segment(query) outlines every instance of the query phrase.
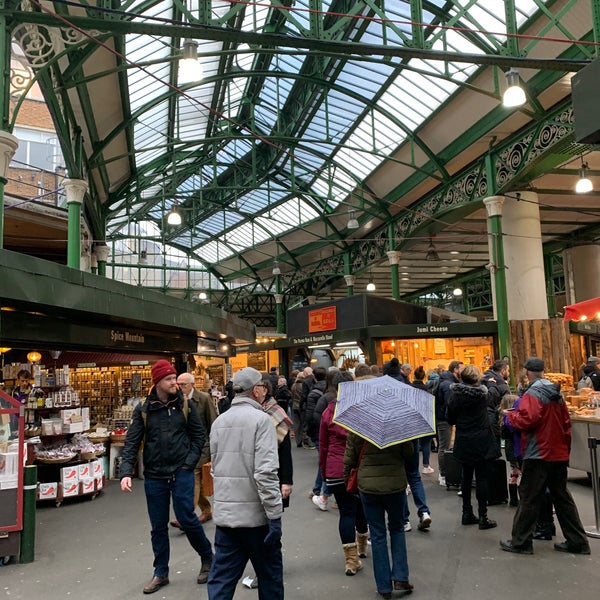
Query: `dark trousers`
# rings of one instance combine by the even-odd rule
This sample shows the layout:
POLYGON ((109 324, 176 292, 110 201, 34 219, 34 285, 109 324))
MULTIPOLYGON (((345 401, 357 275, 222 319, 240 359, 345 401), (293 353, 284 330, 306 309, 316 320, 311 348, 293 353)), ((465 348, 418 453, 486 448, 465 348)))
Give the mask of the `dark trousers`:
POLYGON ((356 532, 361 533, 367 533, 368 527, 361 500, 358 495, 348 493, 344 484, 328 485, 329 491, 333 494, 338 505, 339 515, 339 521, 338 526, 341 542, 343 544, 354 543, 356 540, 356 532))
POLYGON ((258 600, 284 600, 282 550, 281 541, 271 545, 264 545, 264 539, 268 531, 268 525, 251 528, 229 528, 217 526, 215 534, 215 555, 207 584, 209 600, 231 600, 249 559, 258 579, 258 600))
POLYGON ((554 504, 557 518, 567 542, 572 545, 588 545, 588 541, 584 530, 574 501, 567 487, 567 469, 568 463, 528 459, 523 461, 523 471, 519 491, 520 500, 514 517, 512 531, 512 543, 516 546, 527 545, 531 544, 546 487, 547 486, 554 504))
POLYGON ((473 474, 475 474, 476 482, 475 492, 478 505, 478 514, 479 518, 483 518, 487 516, 488 486, 487 482, 489 465, 487 461, 479 461, 475 463, 462 463, 462 481, 461 485, 463 512, 472 512, 471 498, 473 474))
POLYGON ((200 556, 203 562, 212 562, 212 548, 194 511, 194 471, 179 469, 171 479, 145 479, 144 484, 147 506, 151 527, 151 539, 154 556, 154 575, 158 577, 168 577, 169 571, 170 547, 168 529, 170 514, 170 502, 172 498, 175 515, 193 548, 200 556))

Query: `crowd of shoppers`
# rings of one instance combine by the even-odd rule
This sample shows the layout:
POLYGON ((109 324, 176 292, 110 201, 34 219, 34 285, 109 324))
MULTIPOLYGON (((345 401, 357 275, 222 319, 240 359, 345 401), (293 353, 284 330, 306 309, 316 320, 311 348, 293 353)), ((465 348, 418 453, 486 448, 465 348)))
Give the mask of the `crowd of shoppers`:
POLYGON ((168 527, 171 504, 177 520, 171 522, 182 530, 201 559, 197 583, 208 583, 208 598, 216 600, 231 598, 249 560, 255 571, 254 583, 260 600, 283 598, 282 515, 293 491, 292 445, 316 450, 317 474, 310 496, 318 509, 327 510, 330 495, 334 497, 346 576, 358 574, 371 544, 371 561, 376 590, 383 599, 412 593, 406 535, 411 529, 407 496, 412 495, 419 519, 417 528, 426 534, 433 522, 421 475, 433 474, 428 458, 433 442, 431 435, 380 447, 335 421, 340 384, 387 375, 408 387, 427 392, 437 419, 439 483, 445 485, 446 466, 444 459, 457 461, 461 468, 462 524, 490 530, 498 524, 488 517, 493 462, 500 456, 502 437, 510 465, 510 504, 516 507, 511 538, 499 544, 503 551, 532 555, 534 539, 547 540, 556 534, 551 512, 553 506, 566 541, 554 544, 556 551, 590 555, 590 548, 574 502, 566 486, 570 443, 570 419, 558 386, 544 378, 544 361, 532 356, 523 365, 523 375, 516 395, 511 395, 508 380, 510 369, 507 360, 496 361, 482 375, 477 367, 454 360, 429 372, 393 358, 381 366, 358 364, 353 373, 339 368, 308 367, 293 373, 289 381, 274 368, 264 374, 247 366, 233 375, 227 404, 219 404, 219 417, 213 400, 195 388, 193 374, 178 374, 169 361, 159 360, 152 368, 153 386, 146 400, 135 408, 123 451, 120 474, 122 491, 130 492, 137 455, 143 447, 144 483, 154 556, 153 575, 142 591, 150 595, 169 583, 169 549, 168 527), (214 479, 213 508, 202 494, 201 466, 210 460, 214 479), (202 523, 214 517, 216 527, 214 549, 204 532, 202 523), (475 480, 476 515, 472 505, 472 481, 475 480), (356 490, 346 487, 356 474, 356 490), (419 452, 423 451, 423 467, 419 470, 419 452))

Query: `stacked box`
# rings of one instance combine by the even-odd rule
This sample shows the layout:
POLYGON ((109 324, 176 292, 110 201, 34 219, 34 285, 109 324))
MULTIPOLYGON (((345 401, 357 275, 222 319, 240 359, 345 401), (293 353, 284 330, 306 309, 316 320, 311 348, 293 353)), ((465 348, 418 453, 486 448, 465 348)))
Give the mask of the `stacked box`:
POLYGON ((61 483, 63 486, 67 484, 77 484, 79 481, 79 471, 77 466, 69 466, 63 467, 60 471, 61 483))
POLYGON ((58 491, 58 482, 53 482, 49 483, 38 483, 38 499, 42 500, 47 499, 56 499, 58 491))
POLYGON ((103 488, 104 480, 103 476, 101 476, 95 479, 96 485, 96 490, 100 490, 103 488))
POLYGON ((91 474, 94 478, 102 477, 104 474, 104 461, 101 459, 97 459, 90 462, 90 466, 91 474))
POLYGON ((93 474, 91 468, 91 463, 84 463, 77 466, 78 472, 78 477, 80 481, 87 479, 93 479, 93 474))
POLYGON ((79 495, 79 481, 75 482, 72 482, 61 484, 62 492, 62 497, 71 497, 79 495))
POLYGON ((92 478, 85 478, 80 480, 79 484, 80 486, 80 494, 87 494, 95 492, 95 480, 92 478))

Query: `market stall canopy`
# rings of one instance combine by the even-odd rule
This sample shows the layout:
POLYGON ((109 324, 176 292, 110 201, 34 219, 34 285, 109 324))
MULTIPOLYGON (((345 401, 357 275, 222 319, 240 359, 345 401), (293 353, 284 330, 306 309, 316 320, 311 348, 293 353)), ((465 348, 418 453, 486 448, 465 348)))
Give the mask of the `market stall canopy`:
POLYGON ((590 320, 596 318, 600 318, 600 297, 599 297, 566 306, 565 308, 564 319, 566 321, 572 320, 581 321, 590 320))

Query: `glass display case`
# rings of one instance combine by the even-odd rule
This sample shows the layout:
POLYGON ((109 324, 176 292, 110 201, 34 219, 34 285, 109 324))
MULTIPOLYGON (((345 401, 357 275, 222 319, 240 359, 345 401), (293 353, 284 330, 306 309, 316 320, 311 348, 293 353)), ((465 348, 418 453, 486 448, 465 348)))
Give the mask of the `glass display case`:
POLYGON ((24 405, 4 392, 0 390, 0 561, 19 554, 20 535, 23 525, 23 477, 24 453, 24 405))

